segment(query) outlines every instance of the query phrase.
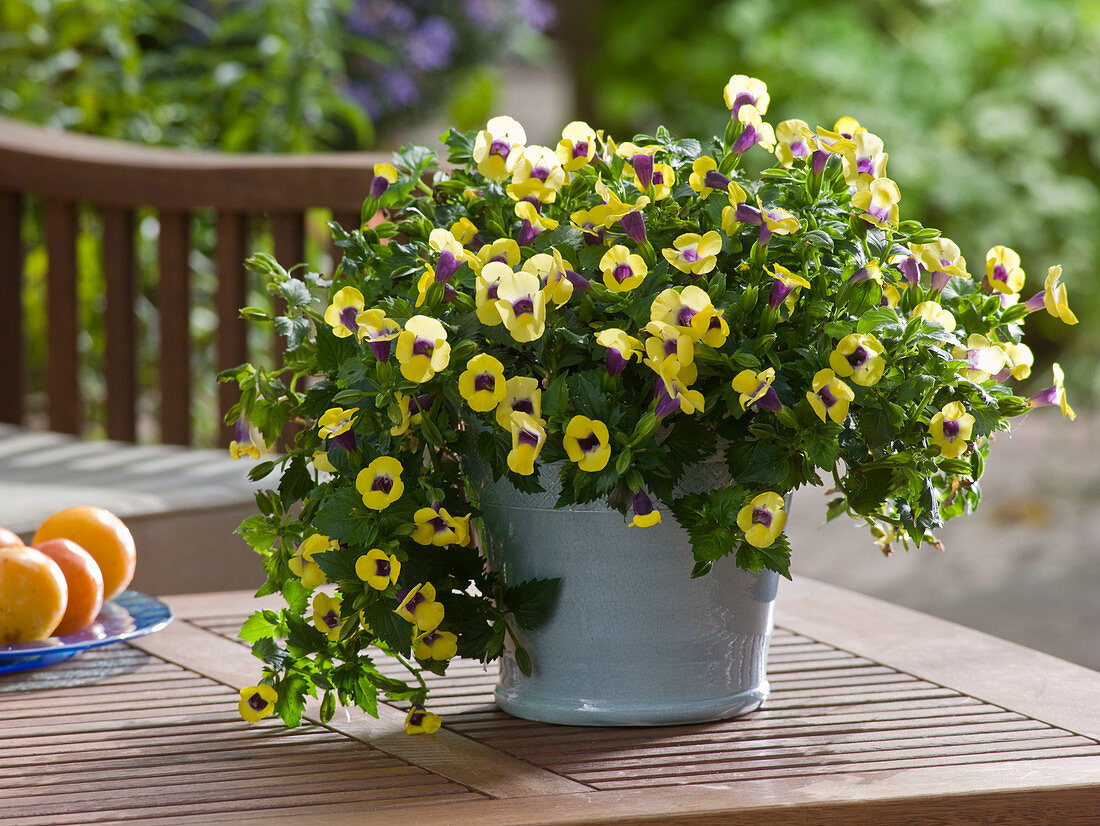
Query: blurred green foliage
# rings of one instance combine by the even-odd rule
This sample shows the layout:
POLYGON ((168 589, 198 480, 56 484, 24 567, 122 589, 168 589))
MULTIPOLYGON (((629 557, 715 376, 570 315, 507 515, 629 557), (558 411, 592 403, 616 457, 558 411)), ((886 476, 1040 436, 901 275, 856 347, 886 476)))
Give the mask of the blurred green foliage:
POLYGON ((577 65, 578 96, 590 121, 625 136, 665 122, 677 135, 713 132, 713 106, 730 74, 744 73, 766 81, 772 98, 768 122, 797 118, 830 128, 840 115, 850 115, 883 139, 890 157, 887 172, 902 188, 901 214, 942 228, 961 247, 972 272, 983 271, 985 250, 999 243, 1021 254, 1027 275, 1024 298, 1041 289, 1049 264, 1063 264, 1071 303, 1082 324, 1070 328, 1043 314, 1033 317, 1037 362, 1035 384, 1049 383, 1048 361, 1059 356, 1068 370, 1070 395, 1079 400, 1100 395, 1100 276, 1094 263, 1100 259, 1100 7, 1098 0, 853 0, 844 3, 809 0, 611 0, 595 7, 586 35, 595 45, 577 65))

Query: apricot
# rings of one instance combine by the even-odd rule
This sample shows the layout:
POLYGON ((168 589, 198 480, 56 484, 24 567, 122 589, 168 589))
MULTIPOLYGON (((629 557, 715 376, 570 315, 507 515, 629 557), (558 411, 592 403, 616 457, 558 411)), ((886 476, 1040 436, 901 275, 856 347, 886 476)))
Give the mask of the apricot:
POLYGON ((53 632, 58 637, 84 629, 93 623, 101 610, 104 599, 104 587, 102 573, 94 558, 84 549, 72 540, 59 538, 41 542, 34 546, 52 559, 61 569, 67 583, 68 599, 65 614, 53 632))
POLYGON ((24 546, 9 545, 0 548, 0 644, 43 640, 51 635, 65 614, 68 596, 67 584, 64 575, 56 562, 39 550, 24 546))
POLYGON ((0 547, 11 545, 21 546, 25 544, 18 535, 8 529, 0 527, 0 547))
POLYGON ((132 580, 136 565, 136 550, 132 534, 120 518, 104 508, 92 506, 79 506, 65 509, 50 516, 41 524, 32 541, 34 545, 47 540, 61 538, 70 539, 87 551, 95 560, 102 573, 105 600, 109 600, 121 593, 132 580))

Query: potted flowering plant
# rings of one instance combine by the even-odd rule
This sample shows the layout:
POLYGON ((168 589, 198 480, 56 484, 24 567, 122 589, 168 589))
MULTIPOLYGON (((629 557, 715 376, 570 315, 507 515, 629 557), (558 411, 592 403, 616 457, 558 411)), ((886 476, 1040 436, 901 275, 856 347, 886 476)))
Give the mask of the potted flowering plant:
MULTIPOLYGON (((1031 371, 1032 355, 1022 340, 1026 316, 1040 309, 1075 324, 1056 266, 1039 292, 1021 301, 1025 273, 1011 248, 995 246, 975 269, 939 231, 899 217, 900 188, 887 176, 883 142, 848 117, 827 129, 792 120, 769 126, 767 88, 758 80, 734 75, 723 93, 731 116, 722 134, 705 141, 674 138, 664 129, 620 143, 580 122, 568 124, 555 147, 529 146, 520 123, 496 116, 479 132, 447 132, 448 167, 425 148, 407 148, 376 168, 359 228, 331 227, 344 259, 331 282, 309 272, 295 278, 267 255, 252 259, 286 307, 278 317, 250 308, 244 315, 273 323, 286 340, 285 363, 273 371, 248 364, 222 375, 241 388, 238 452, 251 450, 248 422, 272 444, 289 421, 298 425, 288 451, 253 468, 253 479, 280 472, 240 532, 261 555, 268 580, 261 594, 280 592, 287 607, 256 612, 240 631, 264 664, 262 683, 242 695, 241 712, 251 720, 275 711, 290 725, 299 721, 306 695, 321 696, 320 718, 330 718, 338 702, 374 712, 379 695, 411 703, 408 731, 433 731, 440 719, 427 709, 426 672, 441 673, 455 655, 490 661, 504 654, 516 674, 533 672, 526 641, 548 617, 570 575, 521 577, 476 540, 495 485, 535 498, 552 488, 549 508, 568 514, 598 503, 633 537, 674 526, 689 544, 682 580, 707 581, 722 567, 763 576, 787 575, 791 549, 783 531, 789 492, 806 484, 833 487, 828 518, 846 513, 866 523, 879 546, 931 542, 942 521, 975 509, 991 436, 1035 405, 1056 404, 1072 419, 1057 365, 1053 387, 1027 399, 1012 388, 1031 371), (745 171, 748 152, 776 161, 757 176, 745 171), (408 667, 408 681, 379 669, 386 656, 408 667), (721 472, 704 484, 690 484, 716 456, 721 472)), ((536 531, 530 524, 494 522, 484 546, 509 545, 536 531)), ((586 547, 586 557, 603 557, 603 539, 586 547)), ((608 606, 607 585, 596 585, 597 603, 608 606)))

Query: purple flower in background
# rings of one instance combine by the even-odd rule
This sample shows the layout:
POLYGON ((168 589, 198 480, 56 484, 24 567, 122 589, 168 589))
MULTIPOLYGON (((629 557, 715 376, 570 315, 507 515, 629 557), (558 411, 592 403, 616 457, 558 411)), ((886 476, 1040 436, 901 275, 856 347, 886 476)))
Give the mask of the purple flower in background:
POLYGON ((455 46, 456 34, 451 25, 443 18, 435 16, 427 19, 409 37, 405 45, 405 52, 412 64, 416 67, 423 70, 441 69, 448 65, 455 46))
POLYGON ((398 70, 383 70, 381 79, 387 102, 391 109, 408 108, 416 104, 420 99, 420 93, 412 77, 398 70))

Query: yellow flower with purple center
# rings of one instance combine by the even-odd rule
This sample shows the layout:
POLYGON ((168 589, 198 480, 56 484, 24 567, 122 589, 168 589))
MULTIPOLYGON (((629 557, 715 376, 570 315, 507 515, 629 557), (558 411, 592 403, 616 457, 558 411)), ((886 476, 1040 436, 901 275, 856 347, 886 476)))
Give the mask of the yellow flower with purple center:
POLYGON ((501 278, 509 275, 514 271, 508 264, 496 261, 484 265, 476 277, 475 288, 475 301, 477 318, 484 326, 497 326, 504 322, 497 308, 498 292, 501 278))
POLYGON ((545 442, 547 434, 545 427, 532 415, 518 411, 513 413, 510 422, 510 428, 512 436, 512 447, 507 456, 507 463, 510 470, 521 475, 532 475, 534 471, 534 462, 538 457, 545 442))
POLYGON ((394 555, 388 555, 379 548, 372 548, 367 554, 359 556, 355 564, 355 571, 357 576, 373 589, 384 592, 391 584, 396 584, 401 570, 401 563, 394 555))
POLYGON ((393 457, 382 456, 375 459, 358 473, 355 482, 356 488, 361 495, 364 505, 371 509, 381 511, 400 498, 404 490, 401 474, 403 469, 401 463, 393 457))
POLYGON ((405 434, 412 423, 413 415, 412 411, 413 401, 411 397, 399 391, 394 394, 394 404, 389 407, 390 420, 394 422, 389 432, 394 436, 400 436, 405 434))
POLYGON ((654 413, 660 419, 674 412, 679 411, 689 415, 697 411, 705 412, 705 400, 701 392, 690 389, 690 381, 684 376, 689 373, 693 382, 696 368, 692 365, 681 368, 676 357, 669 357, 661 364, 658 373, 661 380, 656 383, 655 394, 657 401, 654 413))
POLYGON ((650 313, 651 321, 662 322, 672 326, 682 333, 697 341, 701 340, 710 328, 710 321, 715 311, 708 293, 697 286, 689 285, 679 291, 670 288, 663 291, 651 302, 650 313))
POLYGON ((693 337, 672 325, 662 321, 650 321, 644 329, 651 335, 645 342, 646 364, 659 374, 666 359, 673 358, 677 360, 677 376, 683 368, 693 364, 695 350, 693 337))
POLYGON ((504 398, 497 407, 495 415, 497 423, 505 430, 511 431, 511 419, 514 413, 526 413, 537 419, 541 419, 541 389, 537 379, 530 377, 516 376, 507 380, 504 398))
POLYGON ((537 253, 523 263, 522 270, 533 275, 538 278, 547 299, 554 302, 555 306, 559 307, 566 303, 572 295, 573 287, 566 274, 572 266, 562 258, 561 253, 554 247, 551 253, 537 253))
POLYGON ((542 203, 550 203, 556 200, 557 194, 565 182, 566 173, 554 150, 543 146, 528 146, 524 151, 513 171, 512 182, 507 188, 507 194, 516 202, 532 196, 542 203))
POLYGON ((433 269, 434 280, 443 283, 448 282, 462 264, 470 255, 448 229, 436 228, 430 232, 428 242, 431 249, 437 253, 437 259, 433 269))
POLYGON ((859 190, 867 189, 874 179, 884 178, 888 156, 884 151, 884 145, 882 139, 863 129, 851 137, 850 144, 842 154, 844 179, 848 185, 859 190))
POLYGON ((571 224, 582 233, 582 237, 586 245, 591 246, 603 243, 608 228, 618 219, 606 204, 601 204, 588 209, 577 210, 570 214, 571 224))
POLYGON ((713 270, 716 264, 717 256, 722 247, 721 235, 715 231, 709 231, 704 234, 690 233, 682 234, 673 240, 674 249, 664 248, 662 253, 666 260, 681 272, 697 277, 713 270))
POLYGON ((748 543, 758 548, 766 548, 772 545, 783 531, 787 519, 783 499, 777 492, 769 491, 756 496, 738 512, 736 523, 743 532, 748 543))
POLYGON ((446 368, 450 360, 450 345, 447 341, 447 332, 441 322, 428 316, 416 315, 409 319, 397 339, 396 355, 398 359, 402 376, 410 381, 421 383, 428 381, 438 372, 446 368))
POLYGON ((910 249, 916 257, 918 266, 908 272, 904 271, 910 283, 916 283, 916 278, 921 270, 929 273, 930 281, 930 289, 934 292, 940 292, 952 277, 969 277, 966 267, 966 263, 957 245, 948 239, 941 238, 927 244, 919 245, 910 245, 910 249))
POLYGON ((745 410, 747 405, 752 404, 772 412, 777 412, 782 408, 782 404, 772 385, 775 379, 775 369, 770 367, 757 373, 749 369, 743 370, 736 375, 731 382, 732 389, 738 392, 741 409, 745 410))
POLYGON ((1060 265, 1049 267, 1043 290, 1028 300, 1025 305, 1030 313, 1045 308, 1050 315, 1061 320, 1068 325, 1078 324, 1078 320, 1069 307, 1066 287, 1060 280, 1062 269, 1060 265))
POLYGON ((609 290, 616 293, 628 292, 641 284, 648 273, 648 268, 641 256, 631 252, 625 245, 614 245, 603 255, 599 263, 599 268, 603 275, 603 281, 609 290))
POLYGON ((890 225, 897 226, 899 217, 900 190, 895 182, 888 178, 877 178, 870 182, 867 189, 861 190, 852 195, 851 203, 856 209, 863 210, 858 217, 878 227, 885 228, 890 225))
POLYGON ((359 412, 357 408, 347 409, 336 407, 327 410, 318 421, 319 436, 322 440, 338 436, 349 431, 355 422, 359 412))
POLYGON ((886 367, 882 354, 884 347, 873 334, 853 334, 843 337, 829 357, 830 366, 837 376, 844 378, 850 377, 852 381, 861 386, 872 386, 880 380, 886 367))
POLYGON ((1033 353, 1027 345, 1020 343, 1003 343, 997 342, 996 346, 1005 352, 1005 365, 1000 372, 993 376, 996 381, 1003 383, 1010 377, 1020 381, 1029 377, 1034 361, 1033 353))
POLYGON ((476 135, 472 156, 480 173, 491 180, 502 181, 514 172, 522 156, 527 139, 524 128, 516 121, 509 116, 497 116, 489 120, 485 128, 476 135))
POLYGON ((716 310, 710 319, 707 330, 700 340, 700 342, 714 348, 720 348, 727 340, 729 333, 729 326, 724 317, 724 311, 720 310, 716 310))
POLYGON ((517 243, 522 247, 530 246, 538 235, 545 230, 551 230, 559 226, 557 221, 541 214, 539 210, 538 202, 529 198, 516 202, 514 212, 521 220, 521 226, 517 234, 517 243))
POLYGON ((235 461, 247 456, 257 460, 261 458, 260 451, 253 438, 251 428, 246 417, 240 416, 235 424, 233 440, 229 444, 230 455, 235 461))
POLYGON ((643 490, 634 494, 632 501, 632 508, 634 515, 628 526, 650 527, 661 523, 661 512, 653 506, 652 500, 643 490))
POLYGON ((943 308, 937 301, 925 301, 915 306, 910 317, 918 317, 929 324, 939 326, 948 332, 953 332, 956 327, 956 321, 951 312, 943 308))
POLYGON ((606 348, 605 361, 608 374, 614 376, 622 372, 632 357, 640 361, 642 357, 642 343, 619 328, 609 328, 596 333, 597 343, 606 348))
POLYGON ((438 715, 427 711, 422 704, 414 704, 406 715, 404 725, 406 733, 410 735, 419 734, 433 734, 441 727, 441 719, 438 715))
POLYGON ((795 158, 808 157, 811 153, 813 145, 813 135, 806 122, 798 119, 789 119, 778 124, 775 129, 776 139, 775 155, 783 167, 791 167, 795 158))
POLYGON ((393 183, 395 183, 398 177, 398 171, 393 165, 386 163, 376 163, 373 167, 373 175, 369 189, 369 197, 376 199, 381 198, 393 183))
POLYGON ((968 413, 961 402, 955 401, 949 403, 933 416, 929 424, 929 430, 933 443, 940 448, 940 458, 956 458, 966 451, 975 421, 974 417, 968 413))
MULTIPOLYGON (((672 167, 664 163, 655 163, 651 175, 651 185, 653 189, 653 197, 656 202, 668 198, 676 181, 675 172, 672 167)), ((646 190, 640 185, 642 181, 635 174, 635 184, 641 192, 646 190)))
POLYGON ((502 238, 482 246, 470 263, 476 272, 480 272, 484 266, 490 263, 497 262, 505 264, 512 270, 519 265, 521 258, 521 252, 519 244, 512 238, 502 238))
POLYGON ((768 243, 772 235, 787 235, 800 230, 800 223, 795 215, 784 208, 775 206, 765 207, 757 195, 757 208, 753 209, 748 203, 738 203, 733 216, 739 221, 760 226, 758 239, 761 245, 768 243))
POLYGON ((704 155, 694 161, 692 167, 692 171, 689 177, 689 185, 701 198, 707 198, 715 187, 708 186, 706 182, 708 173, 717 172, 717 163, 714 158, 704 155))
POLYGON ((986 255, 986 281, 989 287, 998 292, 1008 294, 1017 294, 1025 283, 1025 274, 1020 265, 1020 256, 1010 248, 998 245, 991 248, 986 255))
POLYGON ((331 595, 319 591, 314 597, 312 604, 313 625, 326 636, 329 640, 334 642, 338 640, 342 629, 343 621, 341 617, 341 597, 339 593, 331 595))
POLYGON ((1071 420, 1075 420, 1076 416, 1075 412, 1069 404, 1064 389, 1064 374, 1058 363, 1053 363, 1052 368, 1054 384, 1034 395, 1029 400, 1030 408, 1052 405, 1058 405, 1063 415, 1071 420))
POLYGON ((854 399, 854 393, 848 385, 834 375, 834 371, 826 368, 818 371, 812 379, 811 390, 806 392, 806 397, 817 416, 824 422, 829 418, 838 424, 842 424, 848 414, 850 404, 854 399))
POLYGON ((731 148, 732 153, 740 156, 750 148, 758 144, 768 152, 774 152, 776 141, 774 130, 770 125, 762 120, 762 114, 753 106, 745 105, 740 108, 735 119, 741 123, 741 131, 731 148))
POLYGON ((474 411, 485 412, 495 409, 504 398, 506 389, 506 383, 501 362, 491 355, 483 353, 475 356, 468 362, 466 370, 459 376, 458 387, 460 393, 474 411))
POLYGON ((241 718, 250 723, 254 723, 272 714, 278 701, 278 694, 274 688, 269 685, 263 684, 256 686, 249 686, 241 689, 238 708, 241 718))
POLYGON ((746 105, 752 107, 762 115, 766 114, 770 101, 766 85, 763 81, 741 74, 737 74, 730 77, 723 90, 723 96, 726 107, 731 110, 731 118, 738 118, 741 107, 746 105))
POLYGON ((561 138, 556 147, 556 155, 562 167, 568 172, 574 172, 582 168, 595 156, 596 148, 596 133, 588 124, 582 121, 573 121, 563 128, 561 138))
POLYGON ((810 288, 810 282, 803 277, 776 263, 771 271, 765 270, 774 280, 769 292, 768 305, 773 311, 790 298, 789 310, 793 308, 793 292, 799 288, 810 288))
POLYGON ((570 419, 563 436, 563 444, 569 460, 577 464, 581 470, 589 472, 598 472, 606 466, 611 454, 610 438, 608 428, 604 422, 581 415, 575 415, 570 419))
POLYGON ((364 298, 361 292, 353 287, 344 287, 335 293, 330 304, 326 309, 324 315, 325 322, 331 327, 334 335, 340 338, 344 338, 359 333, 359 327, 357 321, 358 316, 364 309, 364 298))
POLYGON ((496 307, 504 325, 514 340, 518 342, 529 342, 539 339, 545 331, 545 295, 542 291, 538 277, 526 272, 510 272, 506 274, 502 273, 498 282, 496 307))
POLYGON ((436 590, 430 582, 424 582, 404 591, 399 591, 397 595, 399 602, 398 607, 393 610, 396 614, 423 632, 434 630, 443 620, 445 613, 444 607, 441 603, 436 601, 436 590))
POLYGON ((440 547, 451 544, 466 545, 470 539, 469 522, 470 516, 460 517, 453 516, 437 501, 430 506, 418 509, 414 514, 414 530, 412 534, 413 540, 420 544, 440 547))
POLYGON ((434 630, 422 635, 415 640, 416 646, 413 653, 415 658, 419 660, 432 660, 441 661, 448 660, 457 655, 457 635, 444 631, 434 630))
POLYGON ((968 338, 964 347, 957 346, 953 347, 952 352, 953 357, 966 362, 965 367, 960 369, 960 373, 969 380, 978 383, 984 382, 1004 368, 1006 359, 1005 351, 992 342, 985 336, 978 334, 971 334, 968 338))
POLYGON ((391 342, 400 334, 400 325, 395 321, 387 317, 383 309, 371 309, 360 313, 356 319, 359 330, 359 340, 367 340, 372 351, 377 360, 382 362, 387 361, 390 356, 392 348, 391 342))
POLYGON ((477 227, 467 217, 462 217, 455 222, 448 230, 463 248, 470 244, 477 236, 478 232, 477 227))
POLYGON ((293 574, 298 577, 304 587, 311 590, 326 582, 326 577, 319 565, 313 558, 315 554, 339 548, 339 543, 324 535, 318 534, 312 534, 300 543, 288 561, 288 567, 293 574))

